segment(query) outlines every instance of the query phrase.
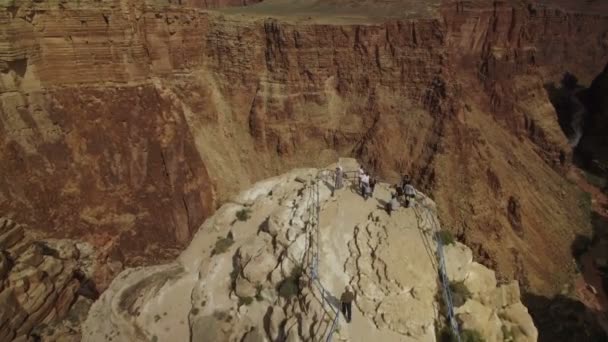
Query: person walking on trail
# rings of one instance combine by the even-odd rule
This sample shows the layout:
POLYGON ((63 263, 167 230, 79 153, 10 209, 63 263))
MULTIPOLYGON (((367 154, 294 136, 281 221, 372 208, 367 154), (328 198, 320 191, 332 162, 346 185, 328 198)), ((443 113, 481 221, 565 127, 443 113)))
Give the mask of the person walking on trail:
POLYGON ((394 186, 396 190, 396 196, 397 200, 399 200, 403 197, 404 197, 403 187, 401 185, 397 184, 394 186))
POLYGON ((367 199, 372 197, 373 192, 371 184, 371 180, 370 179, 370 183, 364 185, 364 191, 365 191, 364 195, 364 199, 367 200, 367 199))
POLYGON ((371 195, 373 195, 377 181, 376 177, 371 177, 370 182, 371 191, 371 195))
POLYGON ((341 301, 341 311, 345 318, 347 323, 351 323, 350 322, 352 318, 352 303, 355 299, 355 293, 354 293, 349 285, 345 286, 345 290, 342 294, 340 299, 341 301))
POLYGON ((410 202, 414 199, 416 195, 416 192, 415 188, 409 183, 404 186, 404 192, 406 197, 405 201, 406 205, 406 208, 409 208, 410 204, 410 202))
POLYGON ((359 183, 358 185, 360 189, 362 185, 361 184, 362 179, 365 174, 365 172, 363 168, 361 166, 358 171, 358 177, 359 183))
POLYGON ((368 190, 369 186, 369 175, 366 173, 364 173, 362 177, 361 175, 360 182, 360 187, 361 195, 365 198, 363 199, 367 199, 368 190))
POLYGON ((390 217, 392 212, 397 210, 400 206, 399 200, 397 199, 397 195, 394 193, 392 193, 391 196, 391 200, 386 204, 386 208, 385 209, 390 217))
MULTIPOLYGON (((334 187, 334 191, 337 190, 341 189, 343 185, 343 170, 341 166, 340 165, 336 168, 335 175, 335 180, 334 187)), ((333 191, 332 194, 333 196, 333 191)))
POLYGON ((403 176, 402 174, 401 187, 404 188, 408 184, 410 184, 411 180, 410 181, 410 176, 406 174, 404 174, 403 176))

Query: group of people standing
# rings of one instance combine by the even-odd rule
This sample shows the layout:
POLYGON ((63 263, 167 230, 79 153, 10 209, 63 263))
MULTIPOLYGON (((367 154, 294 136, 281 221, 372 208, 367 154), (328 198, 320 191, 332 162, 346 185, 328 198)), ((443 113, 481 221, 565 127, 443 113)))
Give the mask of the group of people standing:
POLYGON ((361 167, 358 172, 359 183, 359 187, 360 193, 363 197, 366 200, 372 196, 377 182, 377 178, 373 177, 361 167))
MULTIPOLYGON (((394 185, 396 192, 391 194, 391 200, 386 204, 386 209, 389 215, 403 204, 408 209, 416 195, 416 191, 412 184, 409 175, 403 175, 399 184, 394 185)), ((372 176, 361 167, 358 169, 358 188, 359 192, 365 200, 373 196, 373 195, 377 181, 376 177, 372 176)), ((342 189, 345 174, 342 167, 339 165, 335 171, 335 183, 334 190, 342 189)))
POLYGON ((409 208, 412 202, 416 195, 416 191, 411 182, 409 175, 403 175, 402 178, 401 183, 395 185, 396 193, 391 193, 391 199, 386 206, 386 210, 389 215, 394 211, 398 209, 401 205, 401 201, 403 200, 405 208, 409 208))
MULTIPOLYGON (((369 173, 360 168, 358 172, 358 186, 359 192, 363 197, 366 200, 372 196, 377 183, 377 179, 369 174, 369 173)), ((343 169, 340 165, 335 169, 334 191, 342 188, 344 179, 344 173, 343 169)))

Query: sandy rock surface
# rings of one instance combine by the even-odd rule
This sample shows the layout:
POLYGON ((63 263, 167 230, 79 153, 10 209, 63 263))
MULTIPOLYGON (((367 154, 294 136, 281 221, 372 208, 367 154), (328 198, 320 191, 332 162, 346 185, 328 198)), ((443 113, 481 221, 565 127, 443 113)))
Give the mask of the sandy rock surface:
MULTIPOLYGON (((83 340, 92 342, 119 339, 142 341, 194 340, 199 341, 239 340, 254 341, 318 341, 333 333, 337 341, 436 341, 436 333, 444 324, 441 308, 442 295, 438 286, 436 248, 432 233, 439 225, 435 212, 424 208, 422 203, 431 204, 431 200, 420 194, 415 207, 399 209, 390 216, 383 210, 383 204, 390 196, 389 186, 381 183, 367 202, 355 192, 350 182, 332 196, 331 174, 314 169, 300 169, 259 183, 235 197, 234 201, 222 208, 202 226, 189 247, 175 262, 163 265, 125 270, 93 306, 83 328, 83 340), (339 307, 339 299, 345 285, 351 285, 357 295, 351 324, 340 317, 334 323, 339 307), (318 205, 320 209, 318 219, 313 208, 318 205), (319 279, 312 279, 316 271, 319 279)), ((473 261, 471 251, 458 242, 445 247, 448 274, 452 282, 463 284, 468 293, 455 312, 463 328, 477 331, 488 341, 500 341, 511 336, 517 341, 536 341, 537 333, 529 314, 520 301, 517 283, 497 286, 494 272, 473 261)), ((354 169, 354 161, 343 159, 340 163, 354 169)))

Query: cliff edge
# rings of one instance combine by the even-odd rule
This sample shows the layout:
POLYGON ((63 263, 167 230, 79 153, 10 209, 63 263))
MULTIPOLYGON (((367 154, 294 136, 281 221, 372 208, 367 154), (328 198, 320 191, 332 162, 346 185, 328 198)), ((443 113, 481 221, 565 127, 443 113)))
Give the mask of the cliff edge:
MULTIPOLYGON (((350 181, 332 196, 333 181, 318 169, 299 169, 257 183, 224 205, 201 226, 191 244, 176 261, 168 264, 124 270, 93 306, 83 327, 83 341, 127 340, 132 341, 320 341, 331 335, 335 341, 436 341, 437 335, 446 333, 445 314, 441 283, 438 279, 435 230, 439 229, 434 204, 428 197, 419 194, 414 207, 398 209, 389 216, 384 209, 385 201, 390 198, 389 184, 378 183, 372 198, 364 201, 350 181), (351 323, 338 316, 340 295, 347 284, 357 293, 351 323), (318 204, 319 210, 316 218, 314 209, 318 204)), ((460 243, 446 240, 445 263, 456 315, 462 334, 480 336, 487 341, 537 341, 538 333, 526 308, 520 303, 518 283, 498 284, 493 271, 474 261, 471 249, 460 243)), ((342 160, 341 164, 356 170, 354 160, 342 160)))

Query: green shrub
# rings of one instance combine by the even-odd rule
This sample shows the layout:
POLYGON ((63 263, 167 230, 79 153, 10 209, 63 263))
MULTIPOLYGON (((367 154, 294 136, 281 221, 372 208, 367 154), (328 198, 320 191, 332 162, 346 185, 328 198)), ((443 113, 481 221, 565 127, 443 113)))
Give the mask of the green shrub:
POLYGON ((475 330, 474 330, 465 329, 461 331, 461 342, 485 342, 485 340, 479 332, 475 330))
POLYGON ((291 277, 298 280, 299 282, 299 278, 303 275, 304 271, 304 270, 301 266, 297 265, 291 270, 291 277))
MULTIPOLYGON (((463 342, 486 342, 478 331, 465 329, 460 332, 460 341, 463 342)), ((450 326, 444 326, 437 335, 437 342, 458 342, 459 340, 452 330, 450 326)))
POLYGON ((458 307, 464 304, 468 299, 472 297, 472 295, 469 290, 464 284, 463 282, 450 282, 450 289, 452 296, 452 300, 454 307, 458 307))
POLYGON ((299 295, 299 287, 300 279, 304 273, 304 269, 301 266, 297 265, 291 270, 291 275, 282 281, 278 288, 279 295, 284 298, 290 298, 295 295, 299 295))
POLYGON ((298 295, 299 291, 298 284, 297 280, 291 277, 289 277, 282 281, 279 287, 278 291, 280 296, 286 299, 288 299, 294 296, 298 295))
POLYGON ((199 315, 197 314, 201 311, 197 308, 192 308, 191 310, 191 314, 194 316, 199 315))
POLYGON ((262 301, 264 299, 262 295, 261 294, 262 289, 263 291, 263 286, 260 284, 256 284, 255 289, 256 287, 256 292, 255 299, 258 301, 262 301))
POLYGON ((240 306, 245 305, 249 305, 253 302, 253 298, 251 297, 239 297, 238 304, 240 306))
POLYGON ((226 322, 230 321, 230 316, 227 312, 219 310, 215 310, 213 314, 214 318, 215 318, 219 321, 226 321, 226 322))
POLYGON ((438 232, 438 236, 440 240, 441 239, 443 245, 450 245, 455 243, 455 240, 453 234, 449 231, 446 230, 442 230, 438 232))
POLYGON ((444 326, 437 334, 437 342, 458 342, 458 338, 457 337, 449 326, 444 326))
POLYGON ((221 238, 217 240, 213 249, 211 253, 213 255, 221 254, 227 251, 234 242, 235 241, 231 238, 227 237, 228 238, 221 238))
POLYGON ((250 218, 251 210, 248 208, 244 208, 236 212, 236 216, 237 220, 242 221, 246 221, 250 218))

